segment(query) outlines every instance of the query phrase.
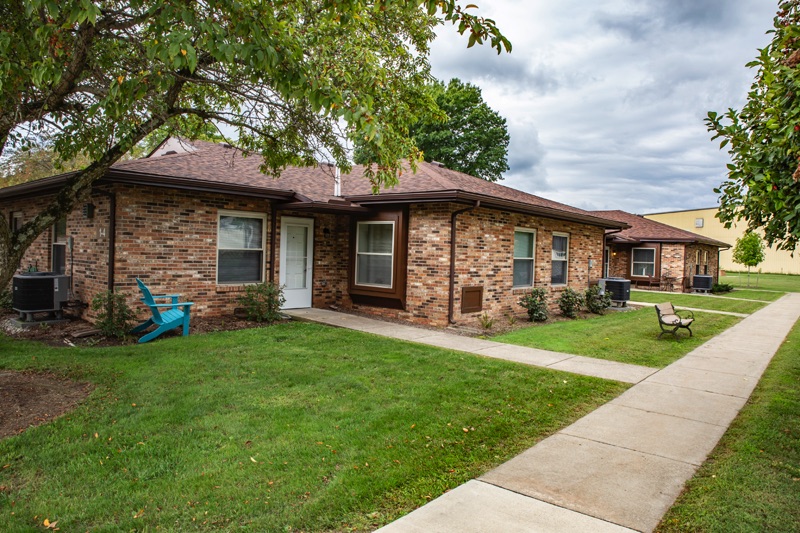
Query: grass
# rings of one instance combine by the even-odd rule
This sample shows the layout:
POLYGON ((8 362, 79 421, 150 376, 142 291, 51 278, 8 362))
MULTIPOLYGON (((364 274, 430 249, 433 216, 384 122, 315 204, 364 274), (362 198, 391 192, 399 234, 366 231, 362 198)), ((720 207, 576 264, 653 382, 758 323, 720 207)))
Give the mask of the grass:
POLYGON ((756 300, 770 302, 777 300, 785 294, 784 292, 770 291, 765 291, 750 289, 736 289, 733 291, 711 296, 716 296, 728 298, 734 298, 756 300))
POLYGON ((681 293, 668 293, 649 291, 631 291, 631 301, 639 302, 654 303, 672 302, 675 307, 686 307, 709 310, 733 312, 750 314, 760 309, 767 304, 756 302, 737 300, 726 298, 719 298, 713 295, 679 294, 681 293))
POLYGON ((690 338, 685 330, 680 331, 678 339, 668 334, 658 340, 660 329, 655 311, 651 307, 627 312, 609 312, 605 315, 584 319, 578 319, 528 327, 495 337, 491 340, 555 351, 658 368, 664 367, 739 321, 738 317, 695 312, 696 323, 692 328, 694 336, 690 338))
POLYGON ((713 532, 752 531, 797 532, 800 524, 800 376, 800 360, 798 348, 800 344, 800 321, 775 356, 747 404, 728 430, 710 457, 688 484, 685 491, 662 521, 658 529, 662 532, 713 532))
POLYGON ((748 287, 747 277, 747 271, 743 272, 726 272, 726 275, 720 278, 720 283, 727 283, 733 285, 738 288, 756 288, 763 290, 771 290, 783 292, 800 292, 800 275, 780 274, 758 274, 755 272, 751 272, 750 277, 750 286, 748 287))
POLYGON ((0 442, 0 521, 3 531, 28 531, 40 528, 44 520, 57 521, 62 531, 113 530, 195 530, 324 531, 373 530, 501 463, 623 392, 625 384, 541 369, 319 325, 290 323, 269 328, 166 339, 142 345, 110 348, 53 348, 0 336, 0 368, 48 371, 97 384, 93 393, 78 409, 59 419, 0 442))

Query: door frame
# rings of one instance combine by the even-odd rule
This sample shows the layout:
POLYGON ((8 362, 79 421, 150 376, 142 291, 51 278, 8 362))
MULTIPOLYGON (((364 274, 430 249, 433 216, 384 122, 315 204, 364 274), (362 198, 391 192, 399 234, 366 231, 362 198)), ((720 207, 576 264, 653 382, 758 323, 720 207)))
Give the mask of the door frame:
POLYGON ((314 225, 314 219, 288 216, 281 216, 280 221, 280 239, 279 262, 279 283, 283 288, 286 301, 283 308, 287 309, 294 308, 303 308, 312 307, 313 299, 313 275, 314 225), (289 289, 285 288, 286 282, 286 242, 288 233, 285 231, 286 225, 303 226, 308 228, 308 233, 306 257, 307 264, 306 275, 306 281, 307 303, 305 299, 299 305, 295 302, 290 302, 288 296, 287 291, 294 291, 298 289, 289 289))

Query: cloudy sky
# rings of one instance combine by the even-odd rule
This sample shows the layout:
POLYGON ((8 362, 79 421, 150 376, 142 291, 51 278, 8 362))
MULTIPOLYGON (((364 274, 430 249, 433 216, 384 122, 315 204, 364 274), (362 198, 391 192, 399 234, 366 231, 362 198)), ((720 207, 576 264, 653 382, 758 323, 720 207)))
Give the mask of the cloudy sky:
POLYGON ((703 121, 708 111, 742 107, 756 71, 745 67, 770 40, 767 34, 778 6, 776 0, 611 0, 597 3, 586 0, 481 0, 478 14, 494 19, 513 45, 513 53, 498 55, 487 47, 466 48, 466 41, 450 26, 440 28, 430 57, 434 76, 444 81, 456 77, 479 86, 487 103, 507 119, 510 136, 509 169, 503 184, 585 209, 621 209, 639 214, 714 206, 718 200, 712 189, 723 180, 729 155, 712 142, 703 121))

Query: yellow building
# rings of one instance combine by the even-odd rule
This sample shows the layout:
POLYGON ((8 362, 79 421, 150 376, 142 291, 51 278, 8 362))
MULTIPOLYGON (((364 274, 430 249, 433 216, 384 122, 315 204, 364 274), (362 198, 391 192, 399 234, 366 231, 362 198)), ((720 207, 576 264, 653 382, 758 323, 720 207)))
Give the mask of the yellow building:
MULTIPOLYGON (((738 227, 735 225, 728 229, 716 218, 717 207, 709 208, 648 214, 643 217, 714 239, 735 245, 736 239, 741 237, 746 229, 744 223, 740 223, 738 227)), ((800 251, 792 257, 791 252, 765 247, 765 260, 756 268, 766 273, 800 274, 800 251)), ((748 269, 744 266, 733 262, 732 258, 733 248, 720 252, 720 268, 724 270, 743 271, 748 269)))

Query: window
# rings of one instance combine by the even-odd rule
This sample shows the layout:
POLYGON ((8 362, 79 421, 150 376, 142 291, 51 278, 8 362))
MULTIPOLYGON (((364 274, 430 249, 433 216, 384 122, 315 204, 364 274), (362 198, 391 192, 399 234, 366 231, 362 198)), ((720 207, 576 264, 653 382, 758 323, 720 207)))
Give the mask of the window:
POLYGON ((12 212, 10 220, 10 227, 12 232, 16 232, 22 227, 23 223, 23 216, 21 212, 12 212))
POLYGON ((611 253, 610 251, 610 247, 606 246, 604 249, 604 254, 603 277, 608 279, 609 275, 610 257, 611 253))
POLYGON ((696 218, 695 221, 695 228, 703 228, 704 226, 704 218, 696 218))
POLYGON ((217 265, 217 283, 259 283, 263 281, 264 266, 265 228, 266 216, 247 212, 226 212, 220 211, 218 221, 218 233, 217 246, 218 250, 217 265))
POLYGON ((647 277, 655 275, 655 267, 656 249, 652 248, 632 248, 632 267, 631 276, 638 276, 647 277))
POLYGON ((708 276, 708 267, 709 253, 708 251, 704 251, 704 262, 703 260, 704 268, 704 274, 708 276))
POLYGON ((701 272, 701 253, 699 249, 697 249, 695 255, 695 274, 699 275, 701 272))
POLYGON ((357 223, 355 275, 355 285, 389 288, 393 288, 394 241, 395 227, 394 221, 370 221, 357 223))
POLYGON ((66 270, 67 229, 66 226, 66 219, 59 219, 53 227, 52 249, 51 260, 52 271, 57 274, 65 274, 66 270))
POLYGON ((551 283, 554 285, 562 285, 567 283, 569 235, 565 234, 553 233, 552 258, 552 270, 551 283))
POLYGON ((535 241, 535 230, 523 229, 517 228, 514 233, 513 272, 513 287, 532 287, 534 284, 535 241))

